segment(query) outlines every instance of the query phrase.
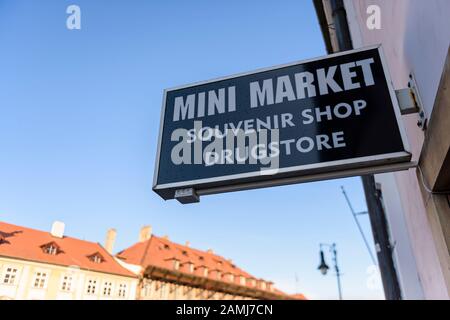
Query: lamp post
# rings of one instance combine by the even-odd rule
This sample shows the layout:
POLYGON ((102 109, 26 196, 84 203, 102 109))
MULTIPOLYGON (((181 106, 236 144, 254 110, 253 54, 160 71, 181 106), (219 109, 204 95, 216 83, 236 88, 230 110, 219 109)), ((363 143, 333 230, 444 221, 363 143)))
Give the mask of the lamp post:
POLYGON ((326 263, 325 260, 324 254, 323 247, 328 247, 331 254, 332 253, 333 255, 334 269, 335 269, 337 280, 339 299, 340 300, 342 300, 342 292, 340 278, 341 274, 338 266, 337 259, 337 253, 336 244, 334 243, 330 245, 330 244, 321 243, 320 246, 320 263, 318 267, 318 269, 323 274, 321 275, 326 275, 328 271, 329 267, 326 263))

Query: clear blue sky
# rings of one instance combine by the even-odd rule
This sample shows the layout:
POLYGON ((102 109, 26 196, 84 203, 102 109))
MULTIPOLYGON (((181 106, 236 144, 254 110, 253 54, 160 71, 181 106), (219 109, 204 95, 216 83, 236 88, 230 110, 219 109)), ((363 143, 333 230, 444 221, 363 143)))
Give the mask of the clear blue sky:
MULTIPOLYGON (((256 276, 274 281, 279 288, 291 293, 297 290, 313 298, 336 298, 336 279, 331 274, 324 277, 317 271, 319 242, 337 242, 345 298, 383 298, 382 288, 368 289, 367 282, 370 278, 366 271, 371 261, 340 191, 340 185, 344 185, 358 212, 366 209, 359 177, 203 197, 199 204, 184 206, 174 201, 165 202, 151 191, 162 94, 165 88, 283 63, 324 55, 325 49, 311 1, 111 1, 65 0, 44 1, 0 0, 0 220, 48 231, 54 219, 66 222, 66 234, 103 243, 107 228, 114 227, 118 230, 116 252, 136 242, 141 225, 151 224, 156 235, 169 235, 171 240, 183 243, 189 239, 192 246, 204 249, 213 248, 215 252, 232 259, 240 266, 256 276), (80 5, 82 14, 82 30, 66 29, 66 7, 71 4, 80 5)), ((360 218, 373 246, 367 215, 360 218)))

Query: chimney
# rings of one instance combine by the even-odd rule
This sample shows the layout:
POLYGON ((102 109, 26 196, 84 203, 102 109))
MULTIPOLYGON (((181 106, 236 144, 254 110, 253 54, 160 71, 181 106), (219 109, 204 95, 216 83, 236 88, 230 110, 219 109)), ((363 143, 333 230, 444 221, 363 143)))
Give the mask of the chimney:
POLYGON ((209 254, 213 254, 214 253, 212 249, 208 249, 207 252, 209 254))
POLYGON ((117 233, 116 229, 115 229, 112 228, 107 231, 105 243, 105 249, 106 249, 108 253, 112 254, 114 245, 115 243, 117 233))
POLYGON ((139 236, 139 242, 143 242, 149 239, 150 239, 152 232, 152 227, 149 225, 145 226, 143 226, 140 231, 139 236))
POLYGON ((51 235, 55 237, 62 238, 63 238, 64 234, 65 225, 63 222, 59 221, 54 221, 56 222, 53 222, 51 230, 51 235))
POLYGON ((190 242, 188 241, 186 241, 185 245, 186 247, 190 247, 190 242))
POLYGON ((163 239, 168 240, 169 240, 169 236, 168 235, 164 235, 163 239))

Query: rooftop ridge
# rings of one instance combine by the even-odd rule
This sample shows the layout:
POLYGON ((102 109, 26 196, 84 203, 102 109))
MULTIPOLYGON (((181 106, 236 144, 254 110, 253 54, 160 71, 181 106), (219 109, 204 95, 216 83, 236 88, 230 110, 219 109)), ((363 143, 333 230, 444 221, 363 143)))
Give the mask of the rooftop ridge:
POLYGON ((14 227, 16 227, 23 230, 27 230, 35 232, 44 233, 49 235, 52 239, 51 241, 53 241, 56 243, 61 240, 67 239, 91 244, 95 244, 99 245, 104 249, 103 245, 100 243, 95 241, 91 241, 70 236, 65 235, 61 238, 53 236, 50 231, 39 230, 39 229, 21 226, 5 222, 0 220, 0 227, 2 225, 1 224, 8 225, 14 227))
POLYGON ((179 243, 164 237, 153 234, 150 238, 144 241, 135 243, 129 247, 122 250, 117 254, 117 258, 124 259, 126 262, 128 258, 135 261, 133 262, 142 266, 149 265, 157 265, 158 263, 154 261, 146 261, 146 257, 151 256, 150 252, 153 245, 160 248, 161 244, 169 246, 170 250, 174 250, 175 252, 168 252, 166 256, 163 252, 158 252, 163 255, 157 258, 165 262, 176 259, 180 261, 183 264, 191 262, 197 267, 205 267, 212 271, 219 271, 224 273, 222 274, 230 274, 268 283, 273 283, 272 281, 252 275, 236 265, 236 264, 223 256, 216 253, 211 252, 179 243), (219 264, 221 266, 211 265, 212 262, 219 264), (133 257, 129 257, 130 250, 133 257), (187 252, 187 255, 183 256, 183 252, 187 252))
POLYGON ((115 259, 100 243, 77 238, 65 235, 61 238, 53 236, 51 232, 0 221, 0 233, 7 241, 7 243, 0 243, 0 255, 16 259, 35 261, 41 263, 65 266, 77 266, 83 269, 97 272, 101 272, 114 274, 131 277, 137 276, 121 266, 115 259), (61 249, 61 252, 54 254, 50 254, 44 251, 41 247, 53 243, 61 249), (89 260, 89 256, 97 253, 101 255, 106 259, 100 263, 96 263, 89 260))

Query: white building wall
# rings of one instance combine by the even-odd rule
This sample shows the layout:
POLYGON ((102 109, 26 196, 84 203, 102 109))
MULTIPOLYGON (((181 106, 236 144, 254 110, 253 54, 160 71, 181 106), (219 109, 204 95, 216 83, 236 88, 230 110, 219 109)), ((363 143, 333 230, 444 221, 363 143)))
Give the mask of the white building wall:
POLYGON ((136 299, 136 291, 138 284, 138 279, 134 278, 80 269, 74 266, 68 267, 43 263, 1 257, 0 262, 0 299, 27 299, 31 300, 56 299, 66 300, 70 299, 85 300, 132 300, 136 299), (34 282, 37 272, 46 272, 46 276, 43 288, 34 288, 34 282), (16 277, 13 283, 4 283, 6 271, 9 267, 17 269, 16 277), (64 275, 71 274, 73 278, 70 291, 62 291, 61 287, 64 275), (87 279, 97 279, 97 282, 95 294, 86 294, 87 279), (110 296, 104 295, 103 290, 105 282, 112 282, 112 290, 110 296), (125 297, 118 296, 119 284, 126 284, 125 297))
POLYGON ((30 275, 30 267, 28 266, 24 266, 22 271, 16 295, 17 300, 18 299, 24 299, 25 297, 26 285, 28 282, 30 275))
POLYGON ((395 267, 397 271, 403 299, 411 299, 416 300, 425 298, 418 273, 415 259, 410 242, 410 238, 404 217, 405 216, 402 204, 398 197, 398 190, 396 180, 393 174, 384 174, 376 175, 375 180, 382 185, 383 197, 383 202, 387 213, 386 217, 390 231, 390 240, 393 246, 393 255, 395 267))
MULTIPOLYGON (((450 1, 446 0, 344 0, 354 47, 356 48, 374 44, 382 44, 395 89, 406 88, 410 72, 414 75, 423 104, 428 118, 431 113, 450 40, 450 1), (366 25, 368 5, 378 5, 381 10, 381 30, 369 30, 366 25)), ((402 227, 398 216, 402 214, 406 225, 420 280, 415 283, 416 288, 422 285, 424 297, 428 299, 450 299, 438 258, 431 231, 435 222, 433 217, 428 217, 422 199, 415 170, 410 170, 390 174, 388 186, 385 178, 376 175, 377 181, 384 182, 382 186, 388 219, 391 224, 391 233, 399 246, 408 239, 402 233, 402 227), (387 197, 398 192, 399 196, 387 197)), ((413 160, 417 160, 423 144, 423 132, 416 125, 418 115, 402 116, 413 155, 413 160)), ((406 272, 402 265, 407 265, 410 260, 407 246, 403 246, 395 257, 403 281, 402 286, 411 285, 414 271, 406 272)), ((411 289, 414 295, 420 296, 420 290, 411 289)))

